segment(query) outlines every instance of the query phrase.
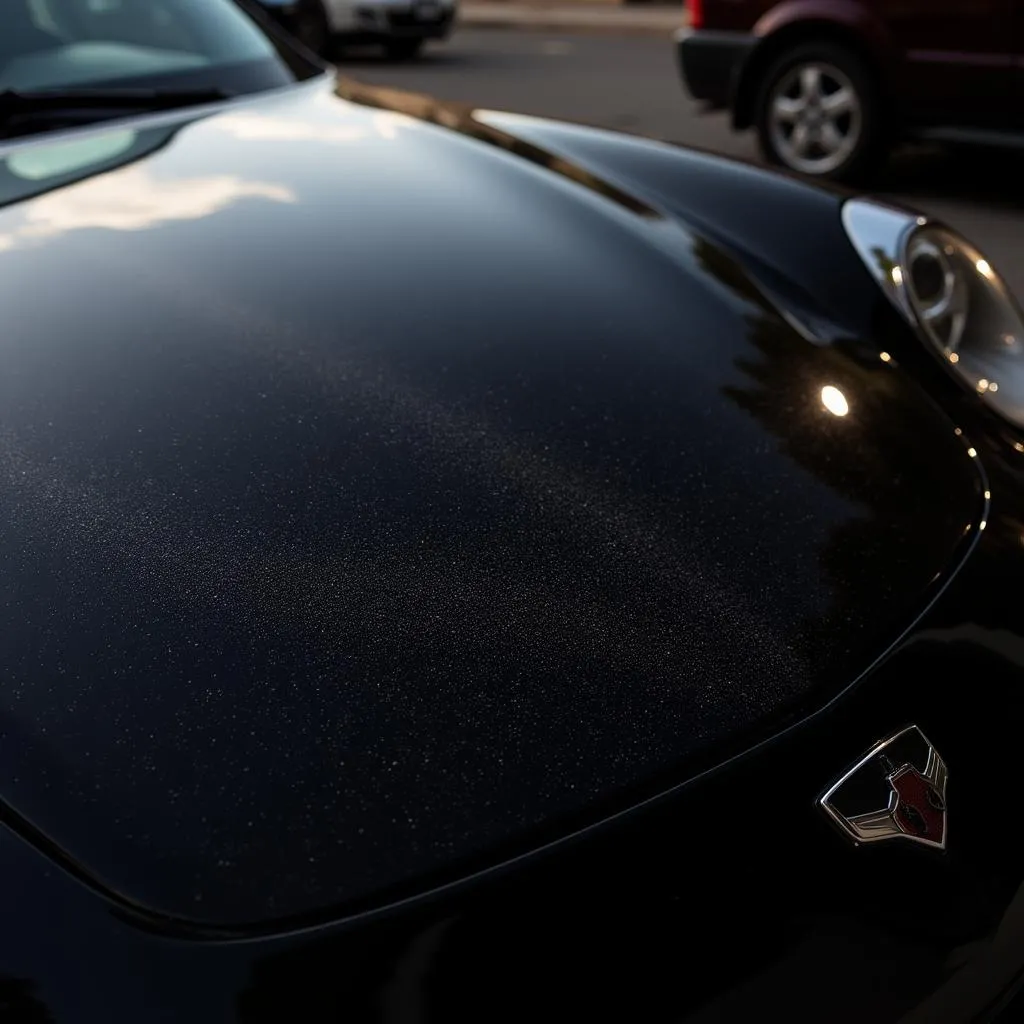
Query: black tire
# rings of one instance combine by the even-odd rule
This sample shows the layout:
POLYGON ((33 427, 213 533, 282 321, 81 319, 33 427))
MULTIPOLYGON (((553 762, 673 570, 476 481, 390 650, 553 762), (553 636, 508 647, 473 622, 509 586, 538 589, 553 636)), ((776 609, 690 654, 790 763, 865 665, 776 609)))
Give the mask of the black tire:
POLYGON ((768 67, 760 83, 755 108, 755 125, 762 154, 767 162, 813 179, 863 184, 877 168, 885 154, 888 133, 884 121, 879 89, 872 73, 859 56, 842 46, 825 41, 798 44, 779 55, 768 67), (807 101, 803 113, 795 115, 791 133, 786 137, 786 124, 777 105, 785 99, 798 104, 808 93, 803 75, 813 68, 818 68, 821 99, 817 106, 807 101), (838 84, 852 92, 851 114, 837 115, 826 110, 824 104, 839 92, 827 93, 827 87, 838 84), (826 138, 830 143, 838 137, 844 140, 839 146, 825 146, 826 138), (803 124, 799 141, 794 143, 798 121, 803 124), (832 124, 826 137, 826 120, 832 124), (800 152, 806 144, 806 155, 800 152))
POLYGON ((294 29, 295 36, 310 50, 319 56, 325 56, 330 47, 331 33, 328 18, 321 0, 304 0, 298 13, 294 29))
POLYGON ((384 45, 386 54, 390 59, 404 61, 413 59, 417 57, 424 43, 423 38, 401 38, 386 41, 384 45))

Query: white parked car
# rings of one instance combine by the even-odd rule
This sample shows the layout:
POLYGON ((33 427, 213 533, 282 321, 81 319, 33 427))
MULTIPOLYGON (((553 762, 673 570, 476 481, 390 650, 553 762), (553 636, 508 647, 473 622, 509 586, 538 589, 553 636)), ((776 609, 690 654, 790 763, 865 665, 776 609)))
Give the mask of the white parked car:
POLYGON ((310 48, 322 54, 333 44, 358 43, 381 43, 391 57, 405 59, 414 57, 427 39, 445 39, 450 33, 455 20, 457 0, 259 0, 263 7, 310 48))

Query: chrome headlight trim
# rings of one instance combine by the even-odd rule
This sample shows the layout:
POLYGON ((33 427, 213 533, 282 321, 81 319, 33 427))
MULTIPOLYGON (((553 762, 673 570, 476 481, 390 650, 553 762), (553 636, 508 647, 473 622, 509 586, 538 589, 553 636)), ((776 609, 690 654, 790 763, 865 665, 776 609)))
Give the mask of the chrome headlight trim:
POLYGON ((917 329, 918 325, 909 297, 903 285, 903 261, 906 245, 915 230, 928 224, 927 219, 875 201, 862 199, 852 199, 845 202, 841 211, 842 222, 848 238, 869 271, 879 284, 883 291, 908 323, 917 329))
POLYGON ((1024 314, 1003 281, 977 249, 959 235, 942 224, 872 200, 854 199, 846 201, 841 212, 843 226, 855 250, 890 301, 929 349, 963 385, 1017 428, 1024 428, 1024 314))

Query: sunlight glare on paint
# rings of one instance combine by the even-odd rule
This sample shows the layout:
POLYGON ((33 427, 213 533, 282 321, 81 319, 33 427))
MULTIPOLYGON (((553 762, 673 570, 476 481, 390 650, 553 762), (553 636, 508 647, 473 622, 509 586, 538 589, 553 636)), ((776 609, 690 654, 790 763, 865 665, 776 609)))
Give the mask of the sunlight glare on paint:
POLYGON ((834 386, 829 385, 822 388, 821 395, 821 400, 824 406, 829 412, 838 417, 842 417, 847 415, 849 411, 849 405, 843 392, 834 386))

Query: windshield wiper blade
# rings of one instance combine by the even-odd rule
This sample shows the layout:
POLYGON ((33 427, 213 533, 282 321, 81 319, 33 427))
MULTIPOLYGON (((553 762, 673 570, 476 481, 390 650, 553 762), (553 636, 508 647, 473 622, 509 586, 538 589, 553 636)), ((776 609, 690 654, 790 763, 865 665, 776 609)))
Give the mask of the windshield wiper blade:
POLYGON ((82 88, 70 90, 43 90, 27 92, 13 89, 0 90, 0 119, 43 113, 95 109, 160 110, 215 102, 233 97, 233 93, 215 88, 172 90, 119 88, 115 89, 82 88))

